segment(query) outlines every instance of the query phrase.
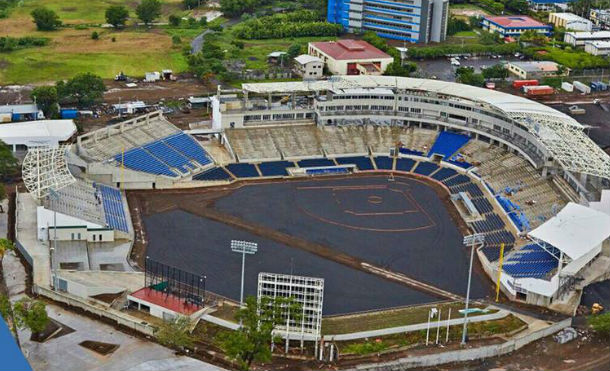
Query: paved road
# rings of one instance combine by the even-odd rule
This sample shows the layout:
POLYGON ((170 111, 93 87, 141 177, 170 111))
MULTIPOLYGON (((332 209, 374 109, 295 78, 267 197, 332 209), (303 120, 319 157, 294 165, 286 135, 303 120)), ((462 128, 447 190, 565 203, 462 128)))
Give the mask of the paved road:
MULTIPOLYGON (((455 72, 457 67, 451 65, 448 59, 442 58, 441 59, 421 61, 416 62, 418 66, 421 77, 427 78, 431 78, 434 76, 440 80, 454 82, 455 80, 455 72)), ((488 57, 472 57, 467 60, 461 59, 460 62, 462 67, 474 67, 476 73, 481 72, 481 68, 489 67, 501 62, 502 61, 508 61, 516 59, 513 57, 504 56, 506 57, 495 59, 488 57)))
MULTIPOLYGON (((194 38, 191 42, 191 54, 195 54, 201 51, 203 47, 205 36, 209 34, 216 32, 207 28, 200 34, 194 38)), ((240 22, 240 18, 233 18, 222 24, 222 27, 225 28, 232 26, 240 22)))

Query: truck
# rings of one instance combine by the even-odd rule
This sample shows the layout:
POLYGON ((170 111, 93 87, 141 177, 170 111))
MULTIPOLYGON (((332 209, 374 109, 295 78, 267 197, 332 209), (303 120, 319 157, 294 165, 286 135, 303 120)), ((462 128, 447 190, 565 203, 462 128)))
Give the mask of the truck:
POLYGON ((538 80, 515 80, 512 85, 514 89, 519 89, 525 86, 535 86, 539 85, 539 84, 538 80))
POLYGON ((591 87, 578 81, 574 81, 573 84, 574 88, 583 93, 583 94, 587 94, 591 93, 591 87))
POLYGON ((527 90, 525 91, 528 96, 541 96, 554 94, 554 89, 550 86, 546 85, 542 85, 540 86, 531 86, 527 87, 527 90))

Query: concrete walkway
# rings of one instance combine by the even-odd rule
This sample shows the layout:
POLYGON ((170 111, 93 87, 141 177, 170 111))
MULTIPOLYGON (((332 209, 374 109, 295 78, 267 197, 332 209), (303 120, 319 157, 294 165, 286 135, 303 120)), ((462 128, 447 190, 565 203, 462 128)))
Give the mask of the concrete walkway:
POLYGON ((54 305, 47 305, 47 310, 51 318, 75 330, 75 332, 40 343, 29 341, 30 334, 28 330, 20 331, 23 351, 34 370, 39 371, 55 370, 70 371, 120 371, 124 370, 155 371, 224 371, 223 369, 186 356, 176 356, 173 351, 154 343, 122 333, 107 325, 68 311, 54 305), (103 342, 120 345, 116 351, 108 355, 103 356, 83 347, 78 344, 86 340, 103 342))
MULTIPOLYGON (((389 335, 399 333, 413 332, 415 331, 426 330, 428 325, 427 323, 421 323, 417 324, 397 327, 383 329, 358 332, 346 334, 330 335, 325 335, 323 339, 330 340, 341 341, 373 337, 389 335)), ((496 320, 503 318, 509 315, 509 312, 501 310, 495 313, 468 317, 468 323, 496 320)), ((464 323, 464 318, 454 318, 456 319, 438 321, 434 320, 430 322, 430 329, 435 329, 440 326, 442 328, 447 326, 447 322, 449 322, 449 326, 460 325, 464 323)))

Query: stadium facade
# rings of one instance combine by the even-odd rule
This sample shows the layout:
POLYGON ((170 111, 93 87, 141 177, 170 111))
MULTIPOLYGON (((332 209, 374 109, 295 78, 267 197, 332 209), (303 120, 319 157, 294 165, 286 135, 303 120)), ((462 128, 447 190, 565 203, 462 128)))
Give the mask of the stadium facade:
POLYGON ((327 18, 328 22, 342 25, 346 31, 351 32, 373 31, 378 35, 385 38, 400 40, 416 43, 441 42, 446 39, 447 25, 449 14, 449 0, 396 0, 392 1, 380 0, 329 0, 327 18))

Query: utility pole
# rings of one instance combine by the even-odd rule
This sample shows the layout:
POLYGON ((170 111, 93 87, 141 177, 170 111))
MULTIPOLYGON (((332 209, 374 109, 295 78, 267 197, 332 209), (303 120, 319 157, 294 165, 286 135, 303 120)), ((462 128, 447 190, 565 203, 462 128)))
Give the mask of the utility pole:
POLYGON ((483 245, 485 239, 485 235, 481 234, 474 234, 463 237, 463 244, 467 246, 471 246, 470 260, 469 267, 469 272, 466 297, 465 301, 464 318, 462 337, 461 345, 465 345, 467 336, 467 325, 471 284, 473 263, 474 257, 474 251, 477 244, 483 245))

